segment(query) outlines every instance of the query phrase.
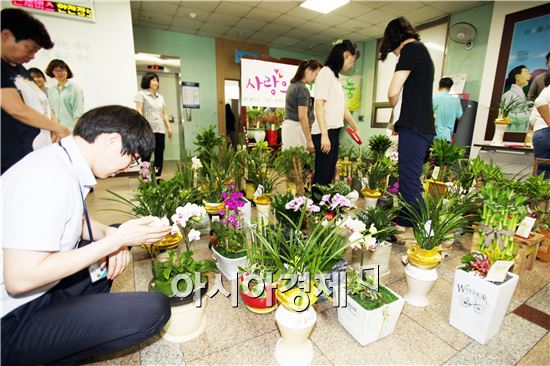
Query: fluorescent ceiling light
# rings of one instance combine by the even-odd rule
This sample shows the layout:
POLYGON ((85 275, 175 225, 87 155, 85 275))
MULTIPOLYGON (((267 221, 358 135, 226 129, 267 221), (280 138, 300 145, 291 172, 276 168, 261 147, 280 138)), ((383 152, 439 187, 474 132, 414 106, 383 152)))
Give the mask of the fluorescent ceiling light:
POLYGON ((428 48, 433 49, 431 50, 437 51, 443 53, 445 49, 442 45, 432 42, 425 42, 425 46, 428 48))
POLYGON ((306 0, 300 4, 300 6, 311 10, 326 14, 348 3, 351 0, 306 0))

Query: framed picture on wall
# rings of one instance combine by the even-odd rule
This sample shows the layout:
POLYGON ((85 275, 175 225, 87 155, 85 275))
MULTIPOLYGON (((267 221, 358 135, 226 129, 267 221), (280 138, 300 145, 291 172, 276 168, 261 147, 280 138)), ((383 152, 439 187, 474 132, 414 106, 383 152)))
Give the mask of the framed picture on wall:
POLYGON ((547 71, 546 56, 550 50, 550 3, 507 15, 505 19, 500 48, 485 136, 485 140, 491 140, 494 134, 495 126, 494 120, 498 117, 500 107, 514 102, 519 107, 509 115, 510 121, 504 136, 504 141, 515 142, 523 142, 529 126, 529 119, 531 107, 528 95, 530 88, 536 77, 547 71))

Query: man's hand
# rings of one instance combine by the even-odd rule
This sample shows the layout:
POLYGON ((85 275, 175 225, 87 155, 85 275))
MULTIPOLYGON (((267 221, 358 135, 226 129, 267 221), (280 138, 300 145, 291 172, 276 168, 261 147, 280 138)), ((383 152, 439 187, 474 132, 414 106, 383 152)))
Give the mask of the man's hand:
MULTIPOLYGON (((114 279, 124 271, 128 265, 130 261, 130 253, 127 247, 124 247, 113 253, 108 256, 108 270, 107 279, 114 279)), ((101 262, 101 267, 104 268, 106 261, 101 262)))
POLYGON ((111 234, 109 236, 122 246, 131 246, 143 244, 152 244, 162 239, 170 233, 171 226, 153 227, 148 225, 156 220, 151 216, 138 219, 130 220, 124 223, 115 231, 111 234))

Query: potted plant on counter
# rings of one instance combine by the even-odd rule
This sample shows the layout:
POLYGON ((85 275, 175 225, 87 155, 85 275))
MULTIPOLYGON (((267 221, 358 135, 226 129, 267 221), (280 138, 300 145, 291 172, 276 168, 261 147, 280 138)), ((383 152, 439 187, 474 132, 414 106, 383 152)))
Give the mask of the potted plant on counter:
POLYGON ((213 235, 211 240, 213 256, 217 266, 226 279, 231 280, 238 279, 236 277, 240 267, 244 267, 247 263, 247 240, 242 215, 240 208, 245 205, 241 199, 243 195, 242 192, 235 191, 232 185, 229 191, 222 194, 222 208, 218 213, 222 218, 218 221, 214 221, 211 226, 213 235))
POLYGON ((361 273, 354 269, 347 271, 347 294, 342 291, 341 292, 346 298, 346 305, 341 301, 337 310, 338 316, 338 320, 343 327, 363 346, 378 340, 393 333, 398 320, 404 305, 404 301, 402 297, 390 289, 379 284, 375 283, 374 279, 369 277, 361 278, 361 273))
POLYGON ((362 191, 363 196, 365 199, 365 205, 367 208, 376 206, 378 200, 381 196, 383 191, 386 189, 388 176, 391 171, 391 163, 389 157, 381 157, 370 164, 366 170, 367 186, 362 191))
POLYGON ((441 243, 456 237, 456 231, 466 226, 471 218, 465 213, 471 210, 470 201, 462 198, 460 194, 449 191, 444 196, 432 195, 426 192, 422 196, 424 202, 418 202, 414 205, 402 200, 401 204, 412 225, 414 235, 416 243, 407 250, 408 264, 405 269, 406 278, 409 291, 404 297, 407 302, 414 306, 423 307, 429 304, 427 296, 438 277, 436 268, 441 260, 441 243))
POLYGON ((392 145, 392 141, 388 136, 383 134, 378 134, 380 135, 375 135, 370 137, 368 142, 371 154, 370 158, 375 161, 385 156, 387 152, 392 145))
POLYGON ((503 141, 504 134, 510 124, 510 119, 511 115, 515 113, 527 111, 529 106, 529 102, 524 101, 519 98, 504 98, 499 102, 498 109, 498 117, 494 120, 495 126, 495 130, 491 145, 496 146, 504 146, 503 141))

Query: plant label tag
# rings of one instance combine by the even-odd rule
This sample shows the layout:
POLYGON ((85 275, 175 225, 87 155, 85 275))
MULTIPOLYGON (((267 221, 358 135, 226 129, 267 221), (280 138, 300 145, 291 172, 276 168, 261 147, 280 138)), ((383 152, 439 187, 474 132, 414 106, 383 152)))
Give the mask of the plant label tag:
POLYGON ((487 273, 486 280, 494 282, 503 282, 506 278, 509 269, 514 263, 514 261, 495 261, 487 273))
POLYGON ((257 197, 261 197, 264 193, 264 189, 263 185, 259 184, 254 194, 255 199, 257 197))
POLYGON ((517 229, 516 234, 517 235, 524 238, 528 238, 535 223, 536 219, 528 216, 522 220, 517 229))
POLYGON ((431 228, 431 224, 432 224, 431 220, 429 220, 425 223, 424 227, 425 231, 428 236, 434 236, 434 233, 432 229, 431 228))
POLYGON ((108 272, 108 269, 106 265, 104 268, 101 268, 99 261, 98 263, 92 264, 89 268, 90 277, 92 282, 93 283, 98 281, 106 277, 108 272))
POLYGON ((437 180, 439 175, 440 169, 440 167, 439 166, 435 166, 433 170, 432 177, 433 180, 437 180))

